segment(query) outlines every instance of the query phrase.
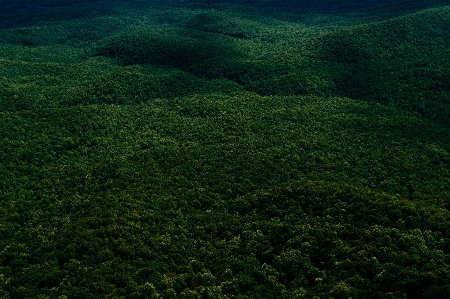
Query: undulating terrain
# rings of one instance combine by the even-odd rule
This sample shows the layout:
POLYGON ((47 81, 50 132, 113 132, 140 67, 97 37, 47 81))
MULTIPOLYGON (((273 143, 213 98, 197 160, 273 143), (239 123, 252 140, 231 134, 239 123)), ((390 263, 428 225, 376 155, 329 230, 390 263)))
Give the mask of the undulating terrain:
POLYGON ((355 1, 258 0, 248 1, 104 0, 86 1, 52 0, 0 1, 0 298, 88 298, 448 298, 450 289, 450 1, 355 1))

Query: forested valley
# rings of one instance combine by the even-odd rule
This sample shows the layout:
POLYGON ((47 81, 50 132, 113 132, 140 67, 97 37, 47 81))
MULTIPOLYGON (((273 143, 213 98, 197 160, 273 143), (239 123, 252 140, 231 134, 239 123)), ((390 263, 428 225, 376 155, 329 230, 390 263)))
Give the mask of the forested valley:
POLYGON ((109 0, 80 1, 60 0, 0 1, 0 298, 80 299, 101 298, 386 298, 447 298, 450 293, 450 5, 449 1, 359 1, 227 0, 109 0))

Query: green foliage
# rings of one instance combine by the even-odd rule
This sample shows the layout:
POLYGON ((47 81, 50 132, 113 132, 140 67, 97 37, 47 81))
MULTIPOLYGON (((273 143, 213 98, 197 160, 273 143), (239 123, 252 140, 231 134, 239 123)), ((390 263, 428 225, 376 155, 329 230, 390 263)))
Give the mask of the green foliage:
MULTIPOLYGON (((386 19, 386 8, 396 9, 396 5, 381 7, 378 13, 359 11, 360 19, 342 15, 318 15, 317 6, 295 8, 312 14, 307 15, 279 10, 209 2, 201 4, 138 1, 133 5, 115 1, 114 11, 96 9, 88 14, 93 4, 79 4, 69 19, 70 6, 62 7, 41 0, 42 16, 54 14, 48 21, 34 19, 39 10, 30 10, 28 22, 17 27, 18 17, 0 32, 0 271, 0 298, 446 298, 450 290, 450 134, 448 128, 448 7, 436 8, 369 24, 365 21, 386 19)), ((25 13, 5 0, 5 11, 25 13)), ((426 5, 418 3, 408 5, 407 10, 426 5)))
POLYGON ((402 114, 399 110, 343 99, 264 97, 244 93, 237 96, 200 95, 171 99, 157 99, 139 106, 95 105, 2 114, 3 147, 2 160, 7 161, 2 176, 3 273, 13 283, 6 293, 23 288, 32 295, 57 287, 57 295, 126 296, 141 296, 147 282, 153 284, 158 294, 192 296, 244 295, 248 297, 289 297, 293 294, 325 294, 338 292, 342 280, 354 294, 364 297, 385 292, 404 294, 430 271, 435 280, 424 280, 420 292, 435 294, 445 289, 449 242, 448 211, 443 208, 434 208, 425 202, 441 204, 449 190, 447 130, 420 118, 402 114), (290 181, 305 178, 333 181, 341 183, 290 181), (401 272, 412 265, 417 268, 417 272, 401 272), (382 195, 373 189, 401 195, 382 195), (400 274, 406 285, 395 283, 400 274), (22 280, 21 272, 34 279, 22 280), (42 276, 43 263, 48 276, 42 276), (384 269, 387 276, 377 277, 384 269), (27 243, 15 242, 26 237, 27 243))

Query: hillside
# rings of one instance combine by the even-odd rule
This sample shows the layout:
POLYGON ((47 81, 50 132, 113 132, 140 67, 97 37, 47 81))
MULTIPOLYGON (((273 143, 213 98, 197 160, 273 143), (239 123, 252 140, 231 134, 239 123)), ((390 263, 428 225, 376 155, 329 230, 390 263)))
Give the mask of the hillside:
POLYGON ((445 298, 450 291, 450 26, 450 8, 441 1, 402 1, 403 5, 389 3, 327 1, 319 5, 300 5, 287 0, 275 7, 272 1, 184 1, 88 2, 74 6, 72 2, 34 1, 22 5, 4 0, 0 27, 0 298, 445 298))

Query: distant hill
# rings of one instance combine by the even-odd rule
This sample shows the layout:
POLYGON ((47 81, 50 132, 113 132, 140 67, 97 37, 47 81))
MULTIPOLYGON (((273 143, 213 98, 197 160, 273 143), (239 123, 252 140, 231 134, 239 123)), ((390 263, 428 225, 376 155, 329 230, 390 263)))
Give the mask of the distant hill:
POLYGON ((450 93, 450 31, 448 25, 450 21, 450 10, 447 6, 429 10, 377 23, 349 28, 326 34, 319 38, 319 56, 322 62, 334 70, 334 80, 336 84, 336 92, 341 95, 391 104, 415 111, 448 124, 450 117, 449 103, 450 93))

